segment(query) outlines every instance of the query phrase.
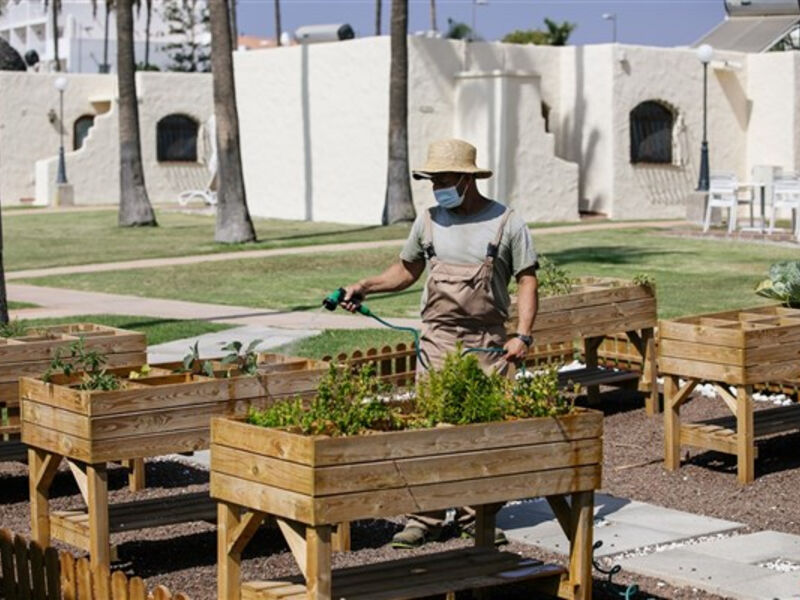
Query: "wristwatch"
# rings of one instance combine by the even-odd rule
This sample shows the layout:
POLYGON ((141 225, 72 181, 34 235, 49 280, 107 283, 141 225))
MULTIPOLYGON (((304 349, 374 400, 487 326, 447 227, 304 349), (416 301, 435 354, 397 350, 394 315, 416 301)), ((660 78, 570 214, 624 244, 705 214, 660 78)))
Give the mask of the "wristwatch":
POLYGON ((531 336, 517 333, 515 336, 516 337, 522 341, 528 347, 532 346, 533 339, 531 336))

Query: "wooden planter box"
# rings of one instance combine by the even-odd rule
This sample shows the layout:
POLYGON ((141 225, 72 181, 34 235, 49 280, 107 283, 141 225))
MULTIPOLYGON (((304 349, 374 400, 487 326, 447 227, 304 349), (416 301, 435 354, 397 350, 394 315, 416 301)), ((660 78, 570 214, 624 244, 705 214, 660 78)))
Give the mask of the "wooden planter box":
POLYGON ((800 309, 791 309, 778 306, 768 306, 661 321, 659 325, 659 369, 665 376, 665 465, 670 471, 680 467, 680 445, 684 444, 736 455, 738 462, 738 477, 741 484, 754 480, 755 440, 764 436, 800 430, 800 405, 753 411, 753 384, 800 377, 800 309), (711 382, 731 412, 731 416, 691 423, 680 423, 680 407, 690 396, 695 387, 702 382, 711 382), (680 386, 680 379, 687 382, 680 386))
MULTIPOLYGON (((651 287, 636 285, 628 280, 613 278, 600 278, 582 277, 569 295, 541 297, 532 335, 537 343, 559 342, 654 327, 657 321, 657 311, 655 291, 651 287)), ((511 305, 507 327, 509 332, 516 332, 517 308, 515 302, 511 305)))
POLYGON ((148 376, 124 381, 125 389, 110 391, 84 391, 74 388, 80 376, 55 376, 51 383, 28 377, 20 379, 23 443, 89 464, 197 450, 208 447, 210 419, 215 416, 244 416, 250 407, 263 407, 279 398, 314 394, 319 380, 328 369, 325 363, 305 359, 284 360, 271 357, 257 376, 236 376, 218 379, 186 373, 174 373, 155 366, 148 376))
POLYGON ((662 321, 659 326, 659 364, 662 372, 737 385, 744 385, 800 377, 800 309, 791 309, 778 306, 751 308, 662 321))
MULTIPOLYGON (((601 485, 603 415, 597 411, 582 410, 566 416, 394 432, 348 437, 306 436, 275 429, 263 428, 232 419, 215 418, 212 422, 211 466, 211 496, 222 502, 312 528, 328 527, 340 522, 449 508, 462 505, 478 506, 537 496, 553 496, 592 491, 601 485)), ((220 575, 222 597, 233 597, 237 591, 226 571, 220 575)), ((226 538, 225 543, 240 547, 242 543, 226 538)), ((325 598, 329 596, 309 594, 308 598, 325 598)), ((317 584, 308 580, 309 591, 317 584)))
POLYGON ((146 336, 142 333, 87 323, 72 324, 42 327, 36 328, 31 335, 14 338, 0 338, 0 408, 7 408, 7 416, 4 421, 0 416, 0 434, 19 434, 20 427, 19 408, 19 392, 18 379, 23 376, 39 376, 47 370, 58 349, 66 349, 82 336, 86 349, 96 350, 106 355, 109 366, 138 365, 146 363, 146 336))

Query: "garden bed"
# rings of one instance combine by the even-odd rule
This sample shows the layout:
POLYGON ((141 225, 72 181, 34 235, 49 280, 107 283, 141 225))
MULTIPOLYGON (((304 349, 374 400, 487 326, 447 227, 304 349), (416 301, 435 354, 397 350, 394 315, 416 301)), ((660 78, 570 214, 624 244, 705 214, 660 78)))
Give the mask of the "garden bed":
POLYGON ((477 545, 492 546, 495 511, 507 500, 536 496, 548 496, 560 514, 572 540, 572 568, 561 587, 567 597, 590 598, 591 511, 593 490, 600 486, 602 455, 602 414, 588 410, 580 410, 568 415, 415 430, 382 432, 348 437, 308 436, 227 419, 215 419, 212 423, 211 495, 220 502, 219 544, 224 550, 219 559, 220 598, 239 597, 238 566, 243 548, 265 516, 275 516, 307 580, 304 589, 315 590, 315 598, 329 598, 338 585, 335 571, 331 589, 330 560, 332 526, 340 522, 449 508, 468 504, 478 509, 477 545), (572 494, 572 508, 562 498, 572 494))

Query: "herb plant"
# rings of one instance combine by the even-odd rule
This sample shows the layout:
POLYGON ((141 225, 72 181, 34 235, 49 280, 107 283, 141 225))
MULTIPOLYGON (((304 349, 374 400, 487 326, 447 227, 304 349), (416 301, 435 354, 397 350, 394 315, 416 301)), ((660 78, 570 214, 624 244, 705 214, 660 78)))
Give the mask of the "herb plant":
POLYGON ((212 378, 215 377, 214 369, 212 363, 209 361, 201 361, 199 354, 199 342, 197 342, 192 346, 190 346, 189 352, 184 356, 183 361, 182 369, 179 369, 179 372, 191 373, 200 375, 204 375, 212 378))
POLYGON ((253 375, 257 374, 258 368, 258 355, 256 348, 263 340, 258 339, 254 340, 243 350, 243 342, 235 341, 223 345, 222 350, 229 353, 220 361, 224 364, 233 365, 242 373, 249 375, 253 375))
POLYGON ((552 296, 569 294, 572 290, 576 282, 574 278, 570 277, 565 270, 559 267, 551 260, 543 256, 539 257, 539 268, 537 272, 538 285, 539 293, 543 296, 552 296))
POLYGON ((769 278, 761 282, 756 289, 756 293, 761 296, 781 301, 786 307, 793 308, 800 308, 800 261, 782 261, 772 265, 769 270, 769 278))
POLYGON ((303 434, 339 436, 354 435, 365 430, 389 430, 401 428, 399 410, 387 403, 389 388, 378 379, 373 365, 367 365, 356 371, 331 365, 329 370, 320 383, 316 397, 307 405, 300 399, 281 401, 263 410, 251 410, 247 419, 249 423, 266 427, 284 427, 296 430, 303 434))
POLYGON ((6 323, 0 323, 0 337, 5 338, 23 337, 28 334, 29 327, 24 320, 13 319, 6 323))
POLYGON ((43 381, 50 381, 55 373, 70 375, 77 373, 81 373, 81 382, 77 389, 86 390, 97 390, 108 391, 120 389, 121 383, 117 377, 107 372, 104 366, 108 360, 105 355, 95 350, 89 350, 85 348, 84 338, 80 337, 77 341, 73 342, 68 349, 69 354, 65 356, 62 347, 57 348, 49 367, 42 377, 43 381))
POLYGON ((639 273, 634 276, 632 282, 633 280, 634 285, 641 286, 649 288, 654 289, 656 283, 655 279, 652 275, 645 273, 639 273))

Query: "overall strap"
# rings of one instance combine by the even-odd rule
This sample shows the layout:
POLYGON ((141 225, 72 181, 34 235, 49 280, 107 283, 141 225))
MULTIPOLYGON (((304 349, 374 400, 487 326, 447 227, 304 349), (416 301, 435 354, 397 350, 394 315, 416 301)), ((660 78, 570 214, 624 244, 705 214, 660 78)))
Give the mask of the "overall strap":
POLYGON ((426 211, 424 227, 423 242, 423 249, 426 259, 430 259, 436 256, 433 244, 432 218, 432 214, 435 207, 432 207, 426 211))
POLYGON ((487 247, 486 260, 492 260, 497 257, 505 226, 511 214, 512 209, 507 207, 501 219, 496 235, 493 242, 489 243, 487 247))

